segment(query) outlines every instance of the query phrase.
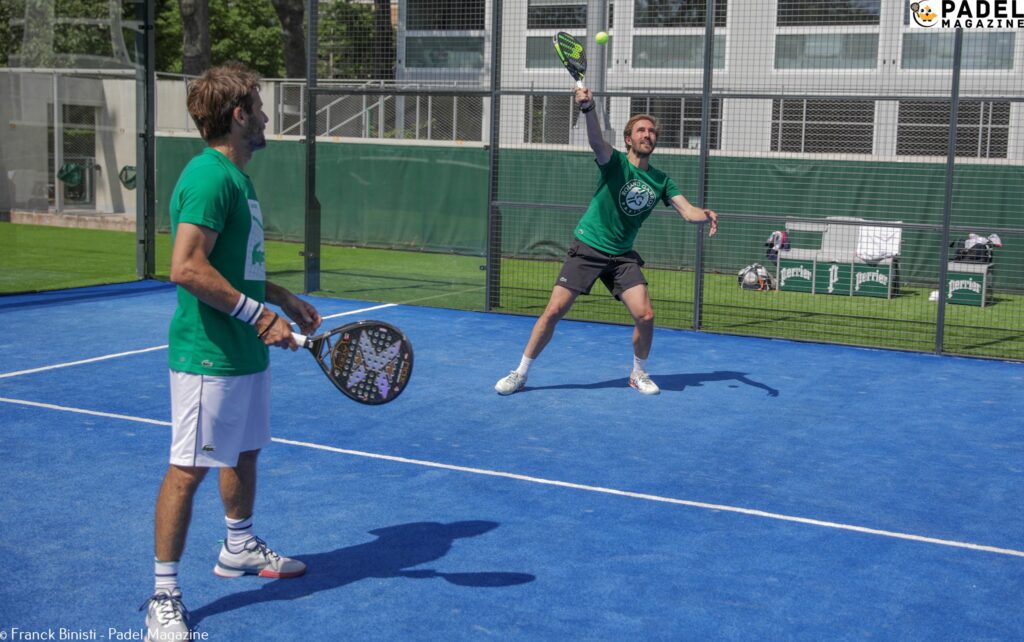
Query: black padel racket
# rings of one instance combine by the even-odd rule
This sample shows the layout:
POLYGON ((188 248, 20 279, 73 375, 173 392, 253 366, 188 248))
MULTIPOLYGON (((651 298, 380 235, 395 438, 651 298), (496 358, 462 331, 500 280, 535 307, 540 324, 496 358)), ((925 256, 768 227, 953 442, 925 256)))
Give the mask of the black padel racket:
POLYGON ((379 321, 365 320, 339 327, 322 334, 309 337, 293 332, 294 339, 313 354, 322 369, 333 384, 346 396, 358 402, 372 405, 388 403, 398 397, 405 389, 412 372, 413 352, 411 344, 402 331, 392 325, 379 321))
POLYGON ((587 62, 584 47, 575 37, 565 32, 559 32, 553 36, 553 44, 558 57, 576 82, 577 87, 582 88, 587 66, 587 62))

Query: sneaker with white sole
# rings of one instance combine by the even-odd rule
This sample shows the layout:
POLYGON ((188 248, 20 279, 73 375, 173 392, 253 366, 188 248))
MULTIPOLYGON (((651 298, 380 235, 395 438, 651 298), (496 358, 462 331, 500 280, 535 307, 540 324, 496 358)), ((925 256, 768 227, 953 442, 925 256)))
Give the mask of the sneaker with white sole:
POLYGON ((171 591, 157 590, 138 610, 147 609, 145 624, 147 631, 145 639, 147 642, 161 640, 187 640, 192 632, 189 622, 189 614, 182 601, 180 589, 176 588, 171 591))
POLYGON ((641 393, 647 395, 656 395, 660 393, 660 388, 654 383, 646 372, 637 372, 633 371, 629 378, 629 385, 641 393))
POLYGON ((495 386, 496 392, 501 395, 510 395, 520 390, 524 387, 527 380, 527 375, 513 371, 497 382, 495 386))
POLYGON ((280 579, 297 577, 303 575, 306 571, 306 565, 301 561, 281 556, 267 546, 263 540, 257 537, 253 537, 244 544, 240 552, 231 552, 227 547, 226 543, 222 545, 217 564, 213 570, 216 575, 226 578, 234 578, 249 574, 262 577, 280 579))

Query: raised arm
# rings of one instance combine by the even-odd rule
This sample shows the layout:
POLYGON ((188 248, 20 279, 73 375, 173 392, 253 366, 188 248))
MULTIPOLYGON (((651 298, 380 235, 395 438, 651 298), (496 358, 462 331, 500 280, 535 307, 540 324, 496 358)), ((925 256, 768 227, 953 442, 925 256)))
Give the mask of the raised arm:
POLYGON ((598 164, 604 166, 611 158, 613 149, 605 139, 602 134, 600 122, 596 108, 596 104, 590 90, 584 87, 576 88, 575 99, 580 108, 587 125, 588 141, 595 154, 598 164))
POLYGON ((682 194, 677 194, 671 198, 671 203, 678 213, 687 221, 696 224, 702 224, 710 222, 709 232, 709 236, 714 236, 717 231, 717 215, 713 210, 700 208, 693 206, 682 194))

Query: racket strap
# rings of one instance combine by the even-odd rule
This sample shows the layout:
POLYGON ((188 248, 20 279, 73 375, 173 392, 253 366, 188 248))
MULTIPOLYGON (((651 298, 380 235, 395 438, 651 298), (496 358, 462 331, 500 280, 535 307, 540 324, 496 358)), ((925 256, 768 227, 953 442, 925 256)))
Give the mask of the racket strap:
POLYGON ((279 315, 274 311, 273 317, 266 327, 258 334, 258 338, 263 339, 270 330, 275 324, 278 319, 279 319, 279 315))

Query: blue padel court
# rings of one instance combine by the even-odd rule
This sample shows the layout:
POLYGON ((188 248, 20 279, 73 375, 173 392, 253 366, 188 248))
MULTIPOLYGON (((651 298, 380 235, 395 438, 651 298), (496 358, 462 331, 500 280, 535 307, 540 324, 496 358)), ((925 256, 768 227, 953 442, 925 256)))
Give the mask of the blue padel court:
MULTIPOLYGON (((312 297, 328 327, 367 317, 402 327, 416 349, 412 380, 402 397, 384 406, 362 406, 338 394, 308 353, 272 350, 274 443, 261 454, 254 529, 275 549, 308 563, 309 573, 298 579, 217 578, 212 571, 225 527, 214 474, 199 491, 180 575, 185 600, 201 639, 228 642, 262 640, 536 640, 823 639, 1018 640, 1024 638, 1024 368, 1021 364, 657 329, 649 369, 662 395, 646 398, 628 387, 631 327, 565 321, 532 369, 526 389, 507 398, 494 394, 493 384, 517 364, 534 318, 312 297)), ((83 639, 138 639, 145 615, 136 609, 152 594, 153 510, 170 440, 166 332, 176 299, 173 285, 144 282, 0 298, 0 452, 0 551, 8 569, 0 590, 0 639, 62 629, 83 639)))

